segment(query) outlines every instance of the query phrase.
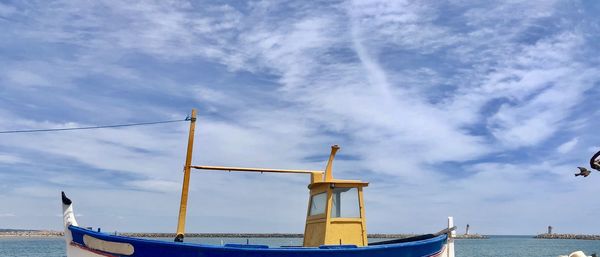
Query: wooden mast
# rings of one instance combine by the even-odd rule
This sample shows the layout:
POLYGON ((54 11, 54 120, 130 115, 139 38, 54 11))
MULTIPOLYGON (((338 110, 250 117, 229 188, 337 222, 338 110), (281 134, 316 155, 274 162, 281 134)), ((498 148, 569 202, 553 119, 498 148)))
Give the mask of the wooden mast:
POLYGON ((182 189, 180 207, 178 219, 177 233, 174 242, 183 242, 185 230, 185 226, 187 206, 188 194, 189 189, 190 173, 192 157, 194 138, 195 127, 196 119, 196 109, 192 109, 192 112, 190 118, 190 124, 187 151, 184 169, 184 175, 182 189))

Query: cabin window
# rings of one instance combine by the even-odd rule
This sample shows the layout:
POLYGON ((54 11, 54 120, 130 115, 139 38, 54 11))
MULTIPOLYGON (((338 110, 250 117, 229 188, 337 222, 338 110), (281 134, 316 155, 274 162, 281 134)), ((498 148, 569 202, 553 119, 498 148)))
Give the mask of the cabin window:
POLYGON ((326 198, 327 194, 328 193, 324 192, 312 196, 311 199, 310 209, 309 216, 321 214, 325 214, 326 204, 326 198))
POLYGON ((332 196, 331 217, 334 218, 360 218, 359 197, 357 188, 334 188, 332 196))

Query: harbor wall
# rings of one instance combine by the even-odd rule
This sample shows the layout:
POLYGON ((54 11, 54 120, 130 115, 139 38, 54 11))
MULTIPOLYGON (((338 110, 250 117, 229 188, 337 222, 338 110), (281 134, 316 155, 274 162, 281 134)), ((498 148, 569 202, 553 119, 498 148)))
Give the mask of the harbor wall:
MULTIPOLYGON (((303 234, 295 233, 186 233, 186 237, 190 238, 194 237, 207 238, 303 238, 303 234)), ((62 237, 65 233, 62 231, 32 230, 15 230, 13 231, 0 231, 0 237, 62 237)), ((117 234, 122 236, 133 237, 158 238, 158 237, 165 238, 175 237, 176 233, 134 233, 126 232, 122 233, 118 232, 102 231, 109 234, 117 234)), ((416 234, 368 234, 368 238, 394 239, 411 237, 412 236, 416 236, 416 234)), ((489 237, 477 234, 472 234, 470 235, 457 235, 456 239, 485 239, 489 237)))
POLYGON ((12 230, 10 231, 0 231, 0 237, 57 237, 61 236, 60 237, 64 236, 64 232, 60 231, 56 231, 36 230, 12 230))
POLYGON ((489 236, 485 235, 475 234, 464 234, 462 235, 456 235, 455 239, 489 239, 489 236))
POLYGON ((588 240, 600 240, 600 235, 594 235, 574 234, 557 234, 553 233, 551 234, 547 233, 543 233, 545 234, 540 234, 534 237, 534 238, 539 239, 567 239, 588 240))

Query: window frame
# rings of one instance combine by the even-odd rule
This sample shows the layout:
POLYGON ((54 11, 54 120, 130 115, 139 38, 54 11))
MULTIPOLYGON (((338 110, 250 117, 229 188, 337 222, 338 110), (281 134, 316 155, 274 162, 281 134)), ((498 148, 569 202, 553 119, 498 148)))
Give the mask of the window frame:
MULTIPOLYGON (((358 220, 362 219, 361 193, 359 187, 350 186, 344 187, 346 186, 339 186, 331 189, 331 204, 329 212, 329 218, 339 220, 358 220), (337 196, 335 190, 340 188, 349 189, 344 192, 354 190, 356 194, 355 199, 356 201, 354 207, 356 208, 354 211, 356 215, 352 217, 342 216, 341 217, 342 211, 340 208, 340 213, 337 214, 341 216, 334 216, 334 211, 336 200, 333 198, 337 196)), ((340 195, 340 202, 343 198, 341 193, 337 193, 340 195)))
POLYGON ((311 195, 310 198, 309 204, 308 217, 316 217, 323 216, 327 215, 328 199, 328 195, 329 195, 327 191, 323 191, 311 195), (312 212, 313 208, 312 208, 315 197, 319 195, 324 195, 324 203, 323 212, 318 213, 314 213, 312 212))

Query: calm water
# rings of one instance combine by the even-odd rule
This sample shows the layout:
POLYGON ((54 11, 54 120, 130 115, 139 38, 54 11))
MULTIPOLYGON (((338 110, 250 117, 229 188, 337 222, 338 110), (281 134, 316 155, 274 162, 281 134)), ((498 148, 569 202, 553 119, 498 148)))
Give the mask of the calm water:
MULTIPOLYGON (((583 250, 586 254, 591 255, 591 253, 600 253, 600 241, 576 240, 553 240, 535 239, 525 236, 494 236, 486 240, 457 240, 455 244, 457 257, 524 257, 528 256, 535 257, 556 257, 561 254, 567 254, 576 250, 583 250)), ((64 242, 62 238, 0 238, 0 257, 64 257, 64 242)), ((252 244, 266 244, 274 246, 285 245, 297 245, 301 244, 301 239, 297 238, 252 238, 248 240, 252 244)), ((208 244, 221 244, 221 240, 225 243, 246 243, 246 238, 187 238, 186 242, 192 242, 208 244)), ((171 240, 169 237, 161 240, 171 240)), ((371 241, 378 241, 375 238, 371 241)))

